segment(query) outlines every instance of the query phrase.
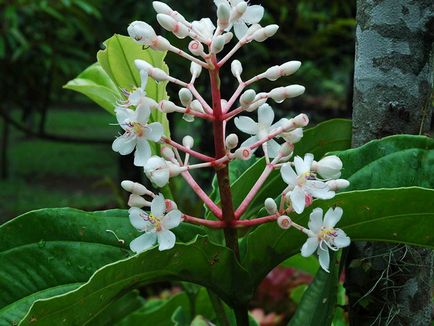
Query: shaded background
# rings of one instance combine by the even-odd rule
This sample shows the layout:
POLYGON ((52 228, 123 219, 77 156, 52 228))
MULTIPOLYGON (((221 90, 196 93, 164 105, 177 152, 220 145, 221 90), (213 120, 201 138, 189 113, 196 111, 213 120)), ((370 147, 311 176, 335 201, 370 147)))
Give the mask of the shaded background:
MULTIPOLYGON (((102 48, 102 42, 115 33, 126 34, 127 24, 137 19, 149 22, 156 30, 178 46, 185 48, 188 41, 176 39, 157 26, 151 1, 75 0, 19 0, 0 3, 0 221, 36 208, 69 206, 89 210, 124 207, 124 195, 119 188, 119 180, 126 172, 141 175, 141 171, 122 171, 119 155, 111 151, 111 143, 117 133, 115 118, 81 95, 62 89, 63 85, 96 60, 96 52, 102 48)), ((335 0, 322 1, 304 0, 265 0, 250 2, 265 6, 266 12, 261 24, 277 23, 281 26, 276 36, 263 43, 250 43, 235 56, 243 63, 246 78, 262 72, 270 66, 292 60, 304 62, 297 74, 274 83, 265 81, 255 84, 256 89, 268 90, 274 87, 294 83, 305 84, 307 91, 302 97, 276 105, 278 117, 291 116, 300 112, 307 113, 314 124, 331 117, 351 117, 352 80, 354 53, 355 1, 335 0)), ((178 116, 170 115, 172 134, 179 139, 186 134, 195 135, 197 149, 207 152, 212 146, 211 135, 203 132, 206 128, 200 120, 189 125, 178 116)), ((189 20, 215 16, 215 7, 210 0, 190 0, 185 2, 177 1, 165 1, 189 20)), ((166 60, 173 76, 188 80, 188 62, 170 53, 166 60)), ((200 211, 201 205, 190 192, 182 191, 178 199, 181 207, 192 213, 200 211)), ((223 97, 229 97, 236 87, 230 71, 222 79, 223 97)), ((209 174, 201 171, 197 176, 202 184, 209 189, 209 174)), ((208 84, 204 73, 197 86, 205 95, 208 84)), ((168 87, 169 96, 176 98, 178 88, 168 87)), ((184 186, 178 179, 173 185, 179 188, 184 186)))

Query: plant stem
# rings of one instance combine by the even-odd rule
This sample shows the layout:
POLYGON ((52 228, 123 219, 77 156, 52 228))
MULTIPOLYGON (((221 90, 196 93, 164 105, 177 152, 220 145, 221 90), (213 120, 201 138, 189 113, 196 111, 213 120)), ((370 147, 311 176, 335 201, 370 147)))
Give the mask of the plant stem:
POLYGON ((208 294, 211 302, 213 306, 218 321, 220 325, 225 326, 230 326, 230 322, 225 312, 223 303, 221 299, 213 292, 209 289, 207 289, 208 294))
POLYGON ((248 326, 249 324, 248 311, 247 307, 243 306, 241 307, 237 307, 234 309, 236 320, 238 326, 248 326))

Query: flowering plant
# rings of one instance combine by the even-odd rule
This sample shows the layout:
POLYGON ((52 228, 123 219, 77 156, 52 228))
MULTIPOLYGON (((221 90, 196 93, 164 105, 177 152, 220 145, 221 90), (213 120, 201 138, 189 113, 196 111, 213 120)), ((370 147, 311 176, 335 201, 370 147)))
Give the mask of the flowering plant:
POLYGON ((340 269, 345 261, 334 252, 350 245, 350 239, 392 241, 433 247, 434 207, 433 190, 416 187, 388 189, 393 187, 434 185, 429 177, 419 180, 418 175, 431 176, 430 159, 423 160, 403 171, 401 162, 411 162, 419 155, 428 157, 434 153, 434 141, 424 136, 391 136, 351 150, 351 127, 349 121, 333 120, 308 129, 309 118, 304 114, 276 121, 272 105, 303 94, 304 86, 290 85, 259 93, 252 85, 263 78, 272 81, 295 74, 301 65, 300 61, 290 61, 247 79, 242 78, 243 64, 232 58, 240 48, 251 42, 263 42, 277 32, 278 25, 259 26, 264 12, 262 6, 251 6, 243 0, 215 0, 217 15, 215 24, 208 18, 190 22, 167 5, 156 0, 153 4, 159 24, 180 39, 191 38, 187 52, 174 46, 145 22, 135 21, 127 28, 131 39, 117 35, 106 42, 106 50, 98 53, 98 61, 66 86, 84 93, 115 115, 122 132, 113 142, 112 149, 123 156, 134 152, 134 165, 141 167, 152 184, 152 188, 130 180, 122 180, 121 187, 129 192, 129 211, 115 210, 89 213, 71 209, 46 209, 27 213, 0 227, 0 261, 4 267, 0 274, 0 284, 6 295, 0 299, 0 323, 80 324, 121 324, 146 323, 154 310, 160 311, 164 325, 169 319, 180 325, 203 322, 223 325, 255 323, 248 316, 249 305, 260 282, 280 263, 295 264, 291 257, 317 255, 320 268, 311 284, 304 293, 290 325, 307 325, 330 324, 335 315, 340 269), (213 128, 214 155, 203 154, 196 149, 194 135, 187 135, 180 141, 170 136, 166 114, 183 114, 184 120, 202 119, 213 128), (182 178, 208 209, 203 216, 193 216, 163 188, 175 177, 182 178), (143 284, 161 281, 181 281, 184 292, 155 306, 143 300, 134 289, 143 284), (170 75, 162 60, 167 50, 190 62, 190 81, 184 81, 170 75), (218 196, 206 193, 190 173, 194 169, 210 169, 215 172, 218 196), (223 99, 220 88, 221 75, 224 65, 230 65, 230 70, 238 85, 230 98, 223 99), (209 73, 211 100, 196 87, 199 75, 205 71, 209 73), (179 88, 179 101, 165 98, 163 89, 166 83, 179 88), (252 163, 236 180, 230 177, 232 168, 242 162, 252 163), (232 123, 241 133, 226 133, 232 123), (234 31, 236 40, 234 46, 228 50, 234 31), (224 234, 224 245, 216 235, 224 234), (202 307, 205 301, 211 309, 202 307))

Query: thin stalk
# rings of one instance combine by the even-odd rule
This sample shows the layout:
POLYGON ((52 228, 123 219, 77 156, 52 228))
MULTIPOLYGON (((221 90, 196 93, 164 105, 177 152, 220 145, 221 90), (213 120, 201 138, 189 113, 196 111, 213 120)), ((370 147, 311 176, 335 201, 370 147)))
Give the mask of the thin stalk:
POLYGON ((217 319, 218 320, 220 325, 225 326, 230 326, 230 322, 224 310, 224 306, 222 300, 213 292, 209 289, 207 289, 208 295, 215 311, 217 319))

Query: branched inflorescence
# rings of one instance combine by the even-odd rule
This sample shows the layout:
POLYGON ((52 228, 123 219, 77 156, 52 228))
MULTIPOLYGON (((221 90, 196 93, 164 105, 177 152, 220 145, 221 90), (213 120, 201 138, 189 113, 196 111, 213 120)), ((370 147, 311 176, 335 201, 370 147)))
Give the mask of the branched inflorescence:
POLYGON ((192 39, 188 46, 188 53, 170 44, 168 40, 156 34, 153 28, 145 22, 135 21, 128 28, 129 35, 138 43, 159 51, 173 52, 191 62, 191 80, 187 82, 178 79, 142 60, 136 60, 135 64, 141 75, 141 87, 125 93, 126 99, 119 103, 115 111, 118 122, 125 132, 113 142, 113 150, 123 155, 135 152, 134 165, 143 167, 146 175, 155 187, 164 187, 172 177, 181 176, 215 216, 217 220, 212 220, 191 216, 179 211, 174 202, 152 192, 140 184, 129 181, 122 181, 122 187, 129 192, 130 220, 133 226, 144 234, 132 241, 129 247, 137 253, 151 248, 158 241, 160 250, 171 249, 175 244, 175 234, 169 230, 176 227, 182 222, 197 224, 207 227, 225 230, 226 242, 237 253, 236 228, 248 227, 275 221, 283 229, 294 227, 309 236, 301 250, 302 256, 308 256, 317 251, 321 266, 327 271, 329 267, 329 249, 336 250, 349 245, 350 240, 341 229, 334 228, 344 212, 338 207, 329 209, 323 218, 322 210, 317 208, 311 213, 308 228, 298 225, 287 216, 294 213, 301 214, 312 202, 313 198, 328 199, 334 197, 336 191, 349 185, 348 181, 339 178, 343 162, 336 156, 328 156, 316 162, 312 154, 306 154, 303 158, 296 156, 291 162, 294 146, 303 136, 303 128, 310 122, 304 113, 290 119, 283 118, 274 123, 274 111, 267 101, 272 100, 277 103, 303 94, 305 89, 301 84, 275 88, 268 92, 257 93, 247 87, 262 79, 273 81, 296 72, 301 65, 300 61, 290 61, 278 66, 274 66, 262 73, 247 80, 241 77, 243 70, 241 62, 235 59, 231 63, 231 71, 239 85, 229 99, 222 99, 220 89, 220 70, 242 46, 253 41, 262 42, 277 33, 278 25, 261 26, 259 23, 264 13, 262 6, 249 6, 245 0, 214 0, 217 7, 217 26, 208 18, 191 22, 162 2, 153 2, 159 24, 180 39, 188 37, 192 39), (180 143, 164 135, 163 126, 158 122, 148 123, 152 109, 166 113, 181 113, 186 121, 190 122, 197 118, 206 120, 213 124, 215 153, 212 157, 194 150, 194 139, 187 135, 180 143), (258 148, 262 148, 267 165, 245 198, 238 207, 233 207, 228 175, 228 166, 232 160, 248 160, 258 148), (269 216, 240 219, 272 171, 280 168, 281 176, 288 186, 282 191, 279 207, 272 198, 266 199, 264 205, 269 216), (179 104, 164 99, 158 103, 146 96, 145 88, 148 76, 157 81, 166 81, 179 86, 179 104), (193 178, 190 169, 215 168, 219 186, 221 205, 214 203, 193 178), (196 80, 204 69, 209 72, 213 103, 207 103, 195 87, 196 80), (226 135, 226 124, 232 120, 236 128, 251 136, 238 147, 238 136, 233 134, 226 135), (219 59, 218 55, 233 38, 232 28, 238 41, 226 55, 219 59), (161 142, 161 154, 152 156, 150 142, 161 142), (239 114, 257 111, 257 121, 239 114), (150 207, 150 212, 145 212, 142 207, 150 207), (201 161, 192 165, 192 158, 201 161))

